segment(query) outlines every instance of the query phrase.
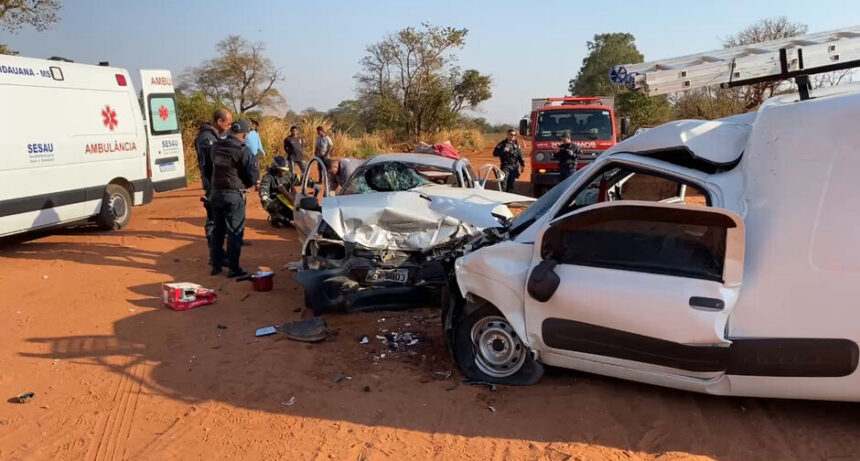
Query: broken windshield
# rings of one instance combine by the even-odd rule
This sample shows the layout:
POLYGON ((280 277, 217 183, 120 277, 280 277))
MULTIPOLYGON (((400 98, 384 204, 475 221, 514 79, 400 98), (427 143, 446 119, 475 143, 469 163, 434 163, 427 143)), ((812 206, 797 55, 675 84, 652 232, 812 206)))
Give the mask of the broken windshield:
POLYGON ((612 123, 609 110, 591 109, 578 109, 576 110, 548 110, 539 112, 535 132, 535 141, 558 141, 569 135, 572 140, 613 140, 612 123))
POLYGON ((527 228, 533 223, 544 215, 561 197, 582 174, 585 171, 590 169, 591 163, 588 166, 579 170, 551 189, 530 206, 512 220, 509 232, 510 236, 514 237, 527 228))
POLYGON ((361 166, 354 174, 349 182, 342 190, 340 195, 364 194, 378 192, 385 192, 404 191, 427 185, 449 185, 456 186, 460 184, 455 171, 419 164, 394 161, 361 166))

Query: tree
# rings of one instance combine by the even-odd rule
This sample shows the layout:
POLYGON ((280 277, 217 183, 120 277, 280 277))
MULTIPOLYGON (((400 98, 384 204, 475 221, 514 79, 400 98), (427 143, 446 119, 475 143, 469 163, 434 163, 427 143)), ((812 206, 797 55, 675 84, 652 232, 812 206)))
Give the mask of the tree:
POLYGON ((583 96, 602 96, 611 95, 616 97, 616 108, 619 115, 629 117, 634 126, 656 125, 668 121, 671 117, 671 110, 666 96, 649 97, 613 84, 608 80, 609 71, 614 65, 640 63, 644 61, 644 57, 636 48, 634 35, 627 33, 596 34, 593 41, 587 42, 588 55, 583 59, 582 65, 575 78, 570 81, 570 90, 572 94, 583 96))
POLYGON ((266 108, 273 109, 284 104, 284 99, 278 90, 274 87, 276 83, 283 81, 281 70, 275 67, 271 60, 264 55, 266 45, 262 42, 250 43, 240 36, 232 35, 216 44, 217 57, 205 61, 198 67, 188 69, 182 76, 183 87, 200 92, 213 102, 231 108, 236 113, 243 113, 255 108, 266 108))
MULTIPOLYGON (((727 48, 792 37, 806 33, 808 29, 806 25, 790 21, 785 16, 762 19, 739 32, 723 39, 723 46, 727 48)), ((756 108, 766 99, 772 96, 783 83, 782 81, 759 83, 745 86, 739 93, 744 102, 744 107, 747 111, 756 108)))
POLYGON ((0 45, 0 55, 18 55, 19 53, 18 51, 10 49, 7 45, 1 44, 0 45))
POLYGON ((335 108, 329 111, 327 115, 333 122, 334 129, 353 135, 357 135, 366 131, 366 126, 362 116, 362 105, 360 101, 356 100, 344 100, 335 108))
POLYGON ((386 37, 381 41, 367 47, 367 54, 360 62, 362 71, 355 75, 358 95, 370 129, 397 128, 405 135, 419 139, 422 134, 439 130, 456 122, 459 113, 466 108, 474 109, 491 97, 491 77, 482 75, 477 70, 468 70, 461 74, 454 64, 456 59, 452 52, 463 47, 468 30, 436 26, 424 23, 420 29, 409 27, 386 37))
POLYGON ((0 0, 0 28, 15 33, 24 25, 29 25, 40 31, 44 30, 59 20, 59 11, 61 7, 59 0, 0 0))

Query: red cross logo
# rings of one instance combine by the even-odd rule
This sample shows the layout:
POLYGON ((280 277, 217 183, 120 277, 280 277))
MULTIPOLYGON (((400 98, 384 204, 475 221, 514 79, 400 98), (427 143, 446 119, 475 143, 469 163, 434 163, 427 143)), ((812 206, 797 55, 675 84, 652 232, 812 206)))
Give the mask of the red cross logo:
POLYGON ((169 115, 168 110, 164 105, 161 105, 158 110, 158 114, 160 118, 164 121, 168 120, 169 115))
POLYGON ((100 112, 103 117, 103 122, 104 126, 109 128, 113 132, 118 124, 118 121, 116 116, 116 112, 109 107, 111 106, 105 106, 105 108, 100 112))

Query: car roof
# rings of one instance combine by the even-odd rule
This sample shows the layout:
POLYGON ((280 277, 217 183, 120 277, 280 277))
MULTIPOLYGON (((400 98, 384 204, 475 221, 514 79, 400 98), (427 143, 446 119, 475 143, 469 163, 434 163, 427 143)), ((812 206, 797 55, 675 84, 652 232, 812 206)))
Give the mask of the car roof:
POLYGON ((410 153, 388 153, 375 156, 368 160, 364 165, 371 165, 379 163, 390 162, 396 161, 430 166, 438 168, 453 170, 457 160, 450 158, 432 154, 410 153))

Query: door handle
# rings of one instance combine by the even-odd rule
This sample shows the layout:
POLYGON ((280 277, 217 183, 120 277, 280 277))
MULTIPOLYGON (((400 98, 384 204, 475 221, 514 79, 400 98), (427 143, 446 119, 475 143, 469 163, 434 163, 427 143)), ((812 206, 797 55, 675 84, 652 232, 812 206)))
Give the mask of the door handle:
POLYGON ((706 311, 720 311, 725 308, 725 304, 723 300, 714 298, 702 297, 698 297, 694 296, 689 299, 689 305, 694 309, 706 311))

